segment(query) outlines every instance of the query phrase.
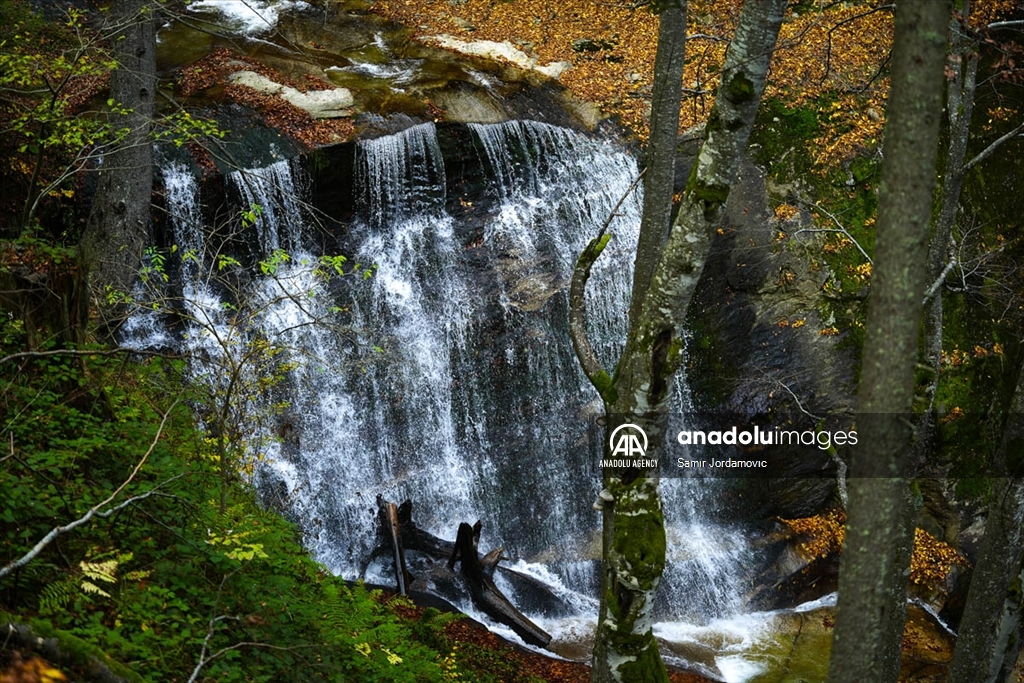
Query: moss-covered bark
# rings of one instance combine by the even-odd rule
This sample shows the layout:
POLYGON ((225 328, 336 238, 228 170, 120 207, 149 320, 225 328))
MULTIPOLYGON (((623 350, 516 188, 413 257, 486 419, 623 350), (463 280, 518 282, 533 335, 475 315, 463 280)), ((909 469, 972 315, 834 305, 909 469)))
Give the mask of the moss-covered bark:
MULTIPOLYGON (((570 290, 570 330, 580 363, 604 401, 607 420, 605 454, 611 456, 609 440, 616 426, 629 422, 643 429, 649 441, 645 460, 657 462, 664 449, 671 381, 682 360, 680 330, 707 256, 710 242, 749 138, 786 3, 782 0, 747 0, 726 60, 722 89, 711 118, 724 124, 707 126, 706 138, 674 223, 666 239, 659 212, 649 221, 646 203, 636 267, 642 272, 635 281, 627 343, 613 375, 601 368, 586 337, 584 288, 591 268, 603 247, 599 237, 591 242, 578 261, 570 290)), ((665 681, 666 675, 651 628, 653 600, 665 565, 666 540, 655 468, 640 468, 632 470, 605 470, 600 505, 603 509, 603 585, 592 680, 603 683, 615 681, 665 681)), ((661 184, 658 191, 671 192, 671 185, 661 184)), ((665 196, 650 204, 660 208, 665 196)))

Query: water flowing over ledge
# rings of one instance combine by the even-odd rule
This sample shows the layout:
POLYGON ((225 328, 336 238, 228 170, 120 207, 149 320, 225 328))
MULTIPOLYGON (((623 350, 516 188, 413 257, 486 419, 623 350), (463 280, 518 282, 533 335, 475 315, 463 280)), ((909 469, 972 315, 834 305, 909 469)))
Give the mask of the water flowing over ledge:
MULTIPOLYGON (((298 522, 311 553, 337 575, 387 582, 390 569, 377 557, 375 496, 414 500, 420 527, 449 539, 461 521, 483 520, 482 548, 505 547, 514 567, 544 582, 570 607, 567 615, 537 618, 567 655, 580 655, 596 620, 600 516, 591 508, 600 484, 593 474, 587 419, 600 407, 574 356, 567 332, 567 286, 576 257, 605 221, 639 172, 632 157, 605 142, 535 121, 461 127, 459 147, 429 123, 357 144, 346 159, 351 165, 334 187, 309 187, 331 175, 295 160, 232 173, 224 184, 237 212, 259 207, 255 221, 228 231, 203 224, 198 185, 182 164, 167 163, 163 170, 173 243, 200 256, 178 273, 184 319, 176 322, 154 314, 135 316, 124 333, 137 346, 163 346, 173 339, 210 357, 234 348, 214 340, 263 338, 288 350, 283 383, 249 399, 255 441, 253 478, 266 500, 298 522), (253 265, 286 251, 288 258, 266 273, 256 267, 230 301, 207 277, 225 249, 253 265), (358 262, 359 275, 329 285, 316 272, 324 252, 346 254, 349 269, 358 262), (348 215, 324 221, 308 197, 347 194, 348 215)), ((669 562, 658 607, 662 620, 702 623, 738 609, 747 547, 736 532, 712 524, 702 512, 715 493, 682 479, 663 483, 669 530, 669 562)), ((624 202, 611 222, 612 242, 595 268, 588 294, 591 338, 604 363, 613 365, 624 335, 640 205, 635 195, 624 202)))

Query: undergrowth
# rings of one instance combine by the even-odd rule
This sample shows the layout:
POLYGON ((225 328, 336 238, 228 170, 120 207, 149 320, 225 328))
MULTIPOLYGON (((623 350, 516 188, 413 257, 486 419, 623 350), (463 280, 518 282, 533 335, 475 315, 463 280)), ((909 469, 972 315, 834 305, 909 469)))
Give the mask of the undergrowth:
MULTIPOLYGON (((187 681, 201 662, 195 681, 413 681, 495 680, 493 662, 462 655, 442 628, 455 617, 430 610, 410 619, 411 603, 337 579, 308 557, 293 526, 277 514, 261 508, 241 481, 231 481, 230 505, 222 515, 218 504, 221 481, 215 462, 204 452, 204 436, 194 427, 182 360, 155 357, 144 359, 102 354, 62 355, 10 359, 0 366, 0 414, 3 448, 0 483, 0 568, 25 554, 53 528, 79 518, 114 492, 144 458, 137 474, 106 510, 132 496, 150 496, 61 535, 25 566, 0 579, 0 622, 29 623, 37 634, 54 633, 65 649, 77 643, 108 655, 146 682, 187 681), (156 438, 164 414, 168 420, 156 438)), ((26 333, 9 317, 0 332, 0 358, 26 349, 26 333)))

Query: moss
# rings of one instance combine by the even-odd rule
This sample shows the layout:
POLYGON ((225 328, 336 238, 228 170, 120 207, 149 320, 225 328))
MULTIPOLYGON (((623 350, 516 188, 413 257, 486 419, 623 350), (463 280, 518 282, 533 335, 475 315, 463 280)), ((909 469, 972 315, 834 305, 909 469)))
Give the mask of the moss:
POLYGON ((662 663, 652 633, 647 633, 646 637, 650 643, 637 654, 637 659, 623 664, 619 669, 623 683, 660 683, 668 681, 667 673, 662 663))
POLYGON ((669 347, 667 354, 667 362, 672 367, 677 367, 682 361, 685 350, 685 344, 681 335, 674 335, 669 347))
POLYGON ((754 86, 751 80, 742 72, 738 71, 732 77, 729 82, 728 87, 729 99, 737 104, 748 101, 755 97, 754 86))
MULTIPOLYGON (((141 683, 144 679, 138 674, 112 658, 99 648, 66 631, 54 628, 51 623, 43 619, 31 619, 26 621, 36 636, 40 638, 56 640, 60 655, 58 665, 93 673, 101 666, 105 666, 111 673, 132 683, 141 683)), ((18 617, 0 610, 0 623, 22 623, 18 617)), ((53 656, 48 651, 46 656, 53 656)))
MULTIPOLYGON (((822 169, 814 166, 814 148, 824 126, 822 112, 829 112, 834 96, 826 93, 807 105, 791 108, 780 98, 765 99, 750 140, 759 146, 758 160, 776 182, 787 184, 797 181, 811 189, 803 195, 812 197, 840 220, 853 239, 870 255, 874 250, 877 204, 876 185, 878 162, 870 155, 861 156, 851 163, 849 171, 842 168, 822 169)), ((834 274, 826 286, 826 292, 834 301, 823 315, 823 320, 834 316, 836 327, 843 333, 842 344, 859 352, 862 345, 866 310, 862 297, 870 276, 865 273, 865 259, 853 243, 840 233, 833 233, 823 237, 823 242, 806 250, 812 266, 824 264, 834 274)), ((835 228, 827 216, 821 215, 818 220, 822 227, 835 228)), ((792 201, 787 197, 778 197, 778 201, 792 201)))
POLYGON ((593 382, 603 400, 607 404, 611 404, 617 402, 617 392, 614 386, 613 380, 605 370, 601 370, 593 380, 593 382))
POLYGON ((730 187, 727 185, 721 185, 709 184, 701 182, 694 177, 688 187, 691 197, 703 203, 703 209, 704 215, 707 220, 713 219, 715 214, 719 208, 725 204, 730 192, 730 187))
POLYGON ((702 292, 698 290, 697 299, 689 308, 685 326, 691 332, 693 341, 688 345, 687 378, 694 397, 700 399, 702 404, 713 407, 720 404, 730 396, 729 380, 736 375, 736 368, 727 362, 719 329, 713 324, 714 316, 702 315, 696 312, 704 310, 707 303, 701 296, 702 292))
POLYGON ((878 164, 877 160, 864 157, 858 157, 850 164, 850 170, 855 181, 859 183, 869 180, 875 176, 878 170, 878 164))
MULTIPOLYGON (((717 107, 713 107, 706 123, 706 129, 707 133, 711 133, 723 130, 722 119, 720 113, 717 107)), ((696 169, 695 165, 694 169, 696 169)))
POLYGON ((615 524, 616 530, 613 550, 631 567, 631 573, 637 580, 641 590, 650 590, 661 575, 665 565, 666 549, 666 540, 663 515, 659 508, 649 509, 653 504, 651 499, 635 500, 628 496, 618 496, 618 502, 615 509, 615 524))

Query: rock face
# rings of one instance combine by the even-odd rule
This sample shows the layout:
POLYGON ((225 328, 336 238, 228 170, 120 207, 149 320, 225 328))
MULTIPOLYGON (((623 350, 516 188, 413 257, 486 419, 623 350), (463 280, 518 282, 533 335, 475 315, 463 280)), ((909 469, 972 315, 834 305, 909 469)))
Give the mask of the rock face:
MULTIPOLYGON (((730 195, 726 216, 715 240, 687 320, 694 336, 687 348, 691 359, 688 376, 699 410, 734 415, 735 419, 766 427, 793 430, 850 429, 856 387, 854 350, 839 337, 821 333, 833 324, 823 313, 825 266, 814 267, 807 253, 812 245, 794 238, 780 239, 780 232, 792 234, 811 217, 798 215, 782 227, 769 207, 764 175, 752 162, 745 162, 730 195)), ((761 453, 769 458, 771 476, 735 483, 735 503, 727 513, 756 517, 775 515, 801 517, 815 514, 832 502, 835 490, 835 464, 825 449, 773 447, 761 453)))
POLYGON ((264 94, 277 95, 294 106, 305 111, 314 118, 337 118, 351 115, 355 101, 350 91, 345 88, 302 92, 294 88, 277 83, 258 73, 246 70, 233 73, 227 78, 230 83, 246 86, 264 94))
MULTIPOLYGON (((508 43, 460 41, 447 35, 423 42, 413 39, 413 31, 371 14, 365 1, 339 2, 317 2, 314 9, 304 3, 280 7, 276 15, 276 41, 257 41, 246 50, 246 60, 267 66, 283 76, 280 84, 252 73, 237 73, 253 69, 239 64, 231 80, 284 99, 319 119, 353 116, 355 125, 374 129, 380 121, 406 117, 410 124, 427 121, 494 123, 517 119, 533 119, 569 128, 594 130, 605 117, 595 105, 579 101, 555 80, 571 65, 568 61, 541 65, 535 58, 508 43), (285 82, 300 83, 307 81, 328 81, 338 88, 301 92, 281 84, 285 82)), ((186 23, 172 23, 161 31, 161 69, 186 68, 219 47, 237 51, 237 46, 222 39, 203 34, 186 23)), ((199 98, 218 98, 221 92, 212 84, 208 91, 196 93, 199 98)))

